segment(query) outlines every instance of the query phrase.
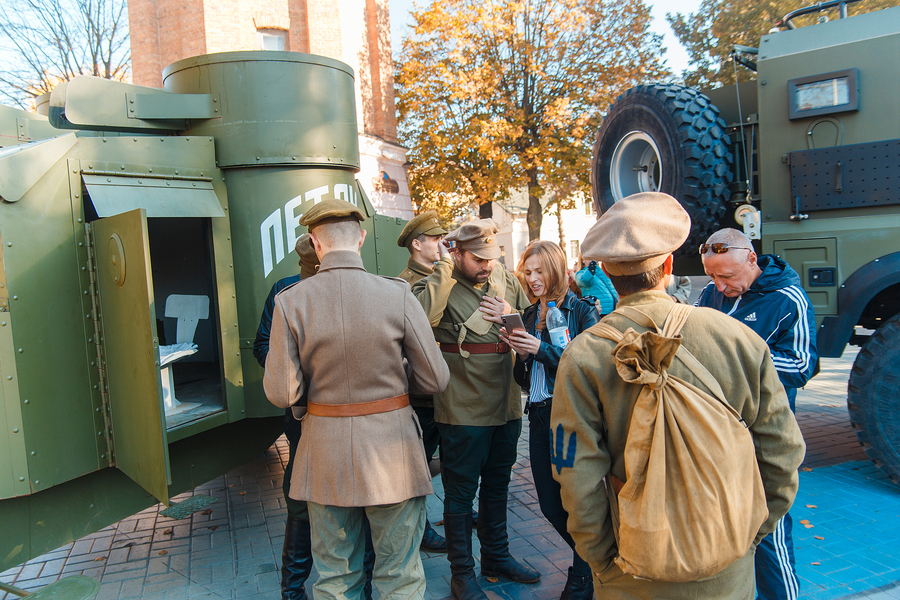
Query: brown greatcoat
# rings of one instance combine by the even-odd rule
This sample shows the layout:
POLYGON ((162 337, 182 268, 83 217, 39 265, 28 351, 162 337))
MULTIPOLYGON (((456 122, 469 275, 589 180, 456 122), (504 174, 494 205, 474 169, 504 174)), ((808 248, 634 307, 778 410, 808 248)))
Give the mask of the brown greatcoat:
MULTIPOLYGON (((276 295, 264 386, 267 396, 272 403, 283 408, 297 403, 306 391, 310 403, 343 404, 370 402, 408 393, 409 384, 402 360, 408 359, 417 389, 431 394, 444 391, 450 376, 420 304, 414 298, 406 281, 367 274, 358 253, 347 251, 333 251, 324 256, 317 275, 276 295)), ((431 477, 426 465, 420 429, 411 406, 394 411, 357 417, 325 417, 306 414, 292 474, 290 498, 326 505, 352 507, 392 504, 432 493, 431 477)))
MULTIPOLYGON (((627 383, 618 375, 612 353, 615 342, 593 335, 589 329, 571 341, 560 361, 554 392, 550 428, 557 436, 575 434, 574 462, 562 441, 556 440, 556 447, 566 449, 552 473, 560 484, 563 505, 569 515, 568 528, 576 544, 577 553, 591 565, 598 597, 611 600, 670 599, 749 600, 754 593, 753 550, 708 580, 686 583, 664 583, 625 576, 613 561, 617 550, 603 478, 609 472, 622 481, 627 481, 624 456, 633 407, 640 390, 637 385, 627 383)), ((741 416, 752 432, 758 466, 765 490, 769 515, 759 531, 756 543, 772 530, 791 505, 798 487, 798 470, 806 448, 765 343, 755 332, 733 318, 712 309, 694 308, 681 333, 684 346, 704 365, 720 384, 727 400, 741 416)), ((619 305, 637 307, 661 327, 674 303, 664 291, 645 291, 623 297, 619 305)), ((601 320, 623 332, 630 328, 640 333, 647 329, 614 312, 601 320)), ((699 379, 676 360, 668 372, 704 390, 699 379)))

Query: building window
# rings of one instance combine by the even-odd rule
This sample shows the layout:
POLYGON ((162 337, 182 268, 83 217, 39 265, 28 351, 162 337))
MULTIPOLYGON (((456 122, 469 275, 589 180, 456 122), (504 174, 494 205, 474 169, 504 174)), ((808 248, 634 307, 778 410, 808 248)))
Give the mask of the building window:
POLYGON ((258 29, 258 34, 260 49, 265 50, 283 51, 288 50, 288 40, 286 31, 277 29, 258 29))
POLYGON ((574 260, 578 258, 580 251, 580 240, 571 240, 570 243, 570 259, 574 260))
POLYGON ((590 216, 594 214, 594 207, 593 202, 590 198, 585 201, 584 207, 585 213, 586 216, 590 216))

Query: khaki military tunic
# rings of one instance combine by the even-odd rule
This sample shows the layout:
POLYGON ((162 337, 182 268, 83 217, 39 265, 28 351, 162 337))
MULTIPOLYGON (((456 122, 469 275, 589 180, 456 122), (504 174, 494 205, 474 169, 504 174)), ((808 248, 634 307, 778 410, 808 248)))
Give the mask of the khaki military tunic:
MULTIPOLYGON (((561 426, 566 440, 573 431, 576 437, 575 457, 559 457, 561 470, 552 473, 560 483, 563 504, 569 515, 568 529, 576 543, 576 550, 600 576, 603 598, 674 598, 747 599, 754 593, 752 552, 707 581, 677 584, 639 580, 623 574, 612 561, 617 551, 602 477, 608 472, 625 482, 624 453, 630 420, 640 387, 626 383, 619 377, 611 354, 616 343, 592 334, 590 329, 571 342, 562 357, 557 374, 551 420, 551 433, 561 426)), ((798 486, 798 468, 805 453, 805 445, 764 341, 753 331, 733 318, 712 309, 694 308, 682 331, 683 344, 710 372, 722 386, 725 397, 748 424, 753 436, 758 464, 766 493, 769 516, 761 528, 755 543, 771 531, 793 502, 798 486)), ((623 297, 619 306, 631 306, 648 314, 660 328, 675 302, 663 291, 647 291, 623 297)), ((647 330, 618 314, 607 315, 602 321, 624 332, 630 327, 641 333, 647 330)), ((669 372, 700 388, 706 388, 685 366, 676 361, 669 372)))
MULTIPOLYGON (((408 392, 409 384, 402 360, 408 360, 417 389, 433 394, 444 390, 450 374, 431 332, 425 313, 404 281, 365 273, 359 254, 348 251, 336 251, 325 254, 317 275, 276 295, 264 388, 270 401, 281 408, 292 406, 308 391, 308 402, 324 404, 351 404, 391 398, 408 392)), ((289 497, 325 505, 352 507, 392 504, 432 493, 431 476, 427 468, 418 422, 410 406, 398 410, 356 417, 325 417, 306 414, 295 459, 289 497)))
POLYGON ((432 274, 434 269, 416 261, 411 256, 408 262, 407 267, 398 277, 408 282, 411 287, 413 285, 418 281, 432 274))
MULTIPOLYGON (((513 384, 514 355, 510 352, 503 354, 471 354, 467 359, 457 353, 443 352, 452 376, 447 389, 434 395, 435 422, 454 425, 497 426, 522 417, 522 401, 520 388, 513 384)), ((454 266, 451 258, 446 257, 436 262, 433 274, 413 284, 413 292, 423 307, 434 330, 434 337, 442 344, 456 346, 459 332, 455 326, 465 322, 479 307, 483 296, 488 293, 488 284, 477 284, 469 280, 454 266)), ((515 311, 520 312, 531 304, 515 276, 498 263, 493 269, 502 269, 506 280, 505 299, 515 311)), ((487 334, 479 336, 469 331, 463 343, 499 343, 499 325, 493 324, 487 334)))

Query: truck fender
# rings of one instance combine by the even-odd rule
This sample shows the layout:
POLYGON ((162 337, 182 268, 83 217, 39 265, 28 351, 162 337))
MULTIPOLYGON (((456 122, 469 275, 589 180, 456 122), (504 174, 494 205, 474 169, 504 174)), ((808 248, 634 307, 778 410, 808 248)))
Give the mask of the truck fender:
POLYGON ((890 286, 900 283, 900 252, 895 252, 876 259, 859 268, 844 281, 838 294, 839 316, 829 316, 824 318, 817 334, 817 346, 821 357, 840 357, 852 335, 855 327, 869 302, 880 292, 890 286))

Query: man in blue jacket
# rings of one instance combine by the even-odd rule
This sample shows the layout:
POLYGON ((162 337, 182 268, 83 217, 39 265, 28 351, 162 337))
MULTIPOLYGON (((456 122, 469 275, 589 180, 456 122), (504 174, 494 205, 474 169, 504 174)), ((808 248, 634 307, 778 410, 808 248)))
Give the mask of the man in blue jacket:
MULTIPOLYGON (((697 305, 717 309, 739 320, 759 334, 767 343, 777 372, 788 396, 791 410, 795 410, 797 388, 804 386, 814 373, 818 359, 816 344, 814 311, 797 272, 777 255, 756 255, 749 238, 740 231, 728 228, 714 233, 700 249, 705 272, 713 279, 701 292, 697 305)), ((755 561, 758 597, 764 600, 794 600, 798 597, 799 587, 794 568, 794 556, 791 532, 792 522, 789 512, 777 525, 775 531, 762 540, 757 549, 755 561)))

